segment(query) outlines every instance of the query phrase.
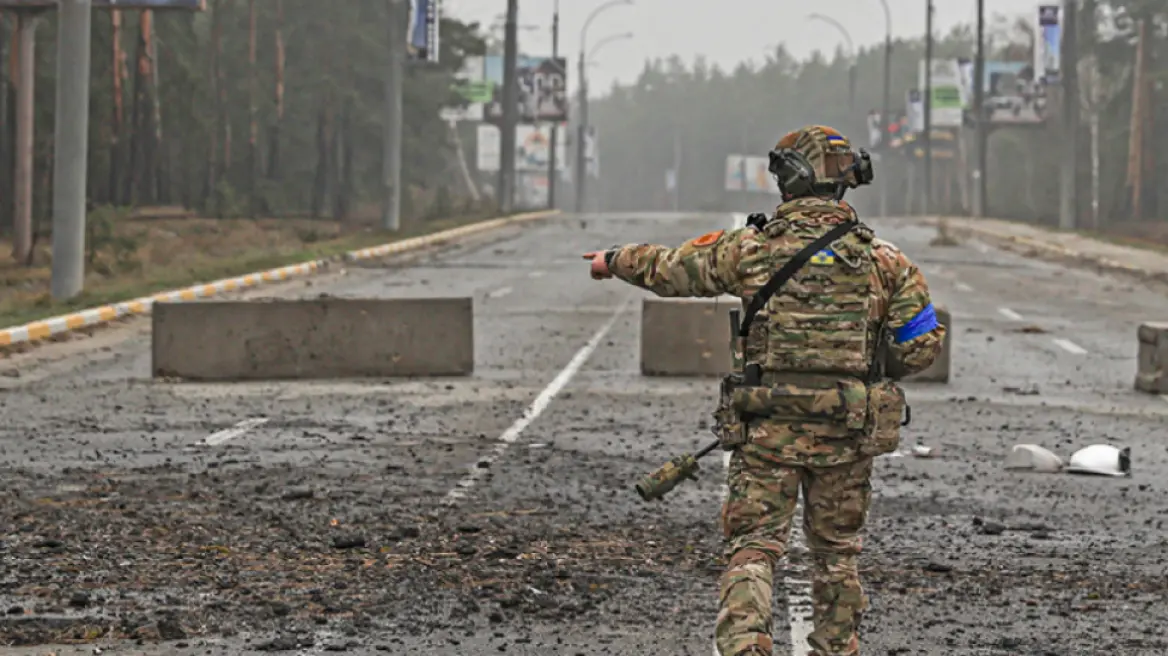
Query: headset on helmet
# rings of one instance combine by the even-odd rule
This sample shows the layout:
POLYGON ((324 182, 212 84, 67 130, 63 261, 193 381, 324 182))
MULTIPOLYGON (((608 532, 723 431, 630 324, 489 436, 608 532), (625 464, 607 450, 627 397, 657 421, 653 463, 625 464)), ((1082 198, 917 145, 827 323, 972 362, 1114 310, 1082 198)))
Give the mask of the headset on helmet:
POLYGON ((874 174, 870 156, 866 149, 852 150, 853 162, 838 179, 830 181, 818 181, 814 168, 803 154, 792 148, 779 148, 769 152, 769 172, 773 174, 785 200, 813 195, 834 194, 837 200, 842 198, 847 189, 869 184, 874 180, 874 174), (853 176, 854 184, 847 179, 850 172, 853 176))

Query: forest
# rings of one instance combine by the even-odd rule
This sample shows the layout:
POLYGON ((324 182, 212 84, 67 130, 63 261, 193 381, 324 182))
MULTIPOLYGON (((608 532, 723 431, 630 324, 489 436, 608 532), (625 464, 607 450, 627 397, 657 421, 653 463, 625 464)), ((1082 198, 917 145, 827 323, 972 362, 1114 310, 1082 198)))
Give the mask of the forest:
MULTIPOLYGON (((381 149, 387 49, 387 2, 320 3, 313 0, 209 0, 207 12, 95 10, 92 17, 89 194, 93 206, 180 205, 213 216, 325 216, 341 219, 380 203, 381 149)), ((404 182, 414 189, 403 201, 407 217, 431 212, 451 162, 449 127, 439 119, 438 109, 450 102, 453 77, 467 55, 483 53, 484 45, 475 26, 443 18, 440 63, 410 65, 405 86, 404 182)), ((36 35, 35 216, 44 221, 49 211, 56 67, 55 12, 45 12, 39 20, 36 35)), ((0 51, 8 63, 0 80, 0 124, 6 128, 0 136, 0 197, 10 198, 14 125, 14 75, 17 57, 16 16, 0 13, 0 51)), ((11 207, 0 208, 0 227, 10 224, 11 207)))
MULTIPOLYGON (((688 64, 676 56, 648 62, 635 84, 613 87, 604 99, 592 102, 592 114, 599 133, 602 174, 597 186, 605 209, 668 209, 670 202, 664 175, 678 160, 678 206, 684 209, 717 209, 729 202, 723 189, 725 158, 732 153, 764 155, 784 132, 807 123, 826 123, 851 134, 857 146, 867 144, 866 114, 881 107, 884 81, 884 47, 882 43, 861 48, 853 61, 841 50, 799 61, 779 46, 760 63, 744 63, 727 72, 700 59, 688 64), (849 98, 849 68, 855 64, 854 98, 849 98)), ((1077 24, 1081 100, 1077 189, 1091 189, 1090 117, 1099 117, 1099 223, 1120 224, 1133 217, 1130 179, 1134 71, 1137 58, 1135 21, 1145 21, 1143 120, 1136 140, 1144 145, 1145 181, 1168 177, 1168 101, 1168 6, 1161 0, 1088 0, 1080 6, 1077 24)), ((1039 127, 997 127, 990 132, 987 172, 987 215, 1047 223, 1058 222, 1059 127, 1050 121, 1039 127)), ((1034 17, 989 16, 986 27, 988 60, 1031 61, 1037 36, 1034 17)), ((893 40, 891 90, 893 112, 904 112, 906 93, 917 86, 917 68, 926 51, 923 37, 893 40)), ((937 58, 974 57, 977 26, 964 24, 946 34, 935 34, 934 53, 937 58)), ((1168 217, 1168 191, 1149 184, 1141 208, 1142 218, 1168 217)), ((877 175, 896 180, 911 163, 887 154, 877 175)), ((1080 225, 1090 224, 1090 193, 1076 195, 1080 225)), ((960 214, 969 210, 956 199, 933 210, 960 214)), ((857 205, 872 210, 872 196, 866 190, 857 194, 857 205)), ((893 213, 906 210, 901 194, 895 194, 888 208, 893 213)))

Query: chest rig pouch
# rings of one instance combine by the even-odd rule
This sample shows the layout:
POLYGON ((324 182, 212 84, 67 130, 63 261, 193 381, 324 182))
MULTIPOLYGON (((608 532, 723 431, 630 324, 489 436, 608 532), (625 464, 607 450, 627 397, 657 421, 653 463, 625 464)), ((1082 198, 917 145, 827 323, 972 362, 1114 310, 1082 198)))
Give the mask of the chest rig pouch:
POLYGON ((718 406, 713 413, 714 423, 713 430, 725 451, 733 450, 747 443, 749 422, 755 418, 789 416, 792 421, 826 421, 845 425, 849 432, 864 430, 868 421, 868 401, 867 386, 857 379, 856 384, 839 383, 836 387, 821 389, 785 385, 763 386, 761 365, 757 363, 744 364, 746 339, 755 318, 775 293, 803 266, 816 254, 859 226, 859 222, 852 219, 837 225, 791 257, 765 284, 753 297, 741 322, 738 309, 731 310, 731 348, 735 371, 722 379, 718 406))

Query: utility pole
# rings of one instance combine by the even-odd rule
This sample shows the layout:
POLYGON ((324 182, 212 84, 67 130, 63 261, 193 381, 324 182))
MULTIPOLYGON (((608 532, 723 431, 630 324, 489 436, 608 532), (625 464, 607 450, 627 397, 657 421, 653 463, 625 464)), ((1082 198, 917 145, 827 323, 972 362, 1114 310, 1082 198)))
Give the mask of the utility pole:
MULTIPOLYGON (((886 35, 884 53, 884 72, 882 106, 880 120, 880 149, 885 153, 889 152, 888 146, 889 136, 888 127, 890 123, 890 105, 892 50, 891 15, 887 0, 881 0, 886 20, 886 35)), ((887 205, 888 187, 887 182, 881 182, 880 187, 880 217, 887 217, 887 205)))
POLYGON ((18 263, 23 265, 30 262, 33 245, 32 211, 33 197, 33 161, 35 60, 36 30, 40 19, 38 10, 17 11, 19 68, 17 78, 16 110, 15 187, 13 192, 15 197, 13 257, 18 263))
MULTIPOLYGON (((548 180, 548 198, 547 209, 552 210, 556 207, 555 193, 557 184, 557 157, 558 123, 553 121, 551 127, 550 134, 548 180)), ((559 28, 559 0, 555 0, 552 28, 552 55, 553 63, 558 62, 559 28)))
POLYGON ((575 153, 576 157, 575 175, 576 181, 576 213, 583 213, 584 207, 587 174, 586 169, 586 145, 588 118, 587 103, 587 86, 585 72, 584 50, 581 46, 578 65, 579 93, 579 115, 575 153))
POLYGON ((976 162, 973 172, 973 216, 980 218, 984 217, 986 212, 987 186, 986 182, 988 153, 988 128, 984 106, 985 68, 985 0, 977 0, 977 38, 974 80, 974 114, 976 118, 976 146, 975 150, 976 162))
POLYGON ((1060 202, 1059 223, 1060 229, 1071 230, 1076 228, 1077 193, 1075 188, 1078 154, 1078 131, 1080 102, 1077 69, 1078 58, 1077 37, 1077 0, 1066 0, 1063 4, 1062 33, 1059 73, 1062 90, 1063 144, 1063 155, 1060 168, 1060 202))
POLYGON ((53 191, 52 260, 51 292, 54 299, 61 300, 71 299, 83 290, 84 278, 86 224, 87 157, 90 77, 90 55, 92 0, 60 0, 59 7, 56 111, 53 191))
POLYGON ((403 94, 404 59, 406 44, 406 6, 403 0, 388 0, 388 33, 389 56, 386 85, 385 127, 383 160, 384 194, 381 225, 384 230, 394 232, 400 229, 402 148, 403 94))
POLYGON ((924 179, 923 214, 927 216, 932 212, 931 202, 933 182, 932 175, 932 145, 931 141, 932 119, 932 73, 933 51, 933 17, 934 9, 932 0, 926 0, 927 17, 926 28, 925 84, 923 108, 924 112, 924 133, 923 138, 925 155, 924 170, 924 179))
POLYGON ((501 135, 501 162, 500 209, 503 214, 509 214, 513 211, 516 182, 515 175, 516 127, 518 120, 517 93, 517 36, 518 0, 508 0, 505 28, 503 98, 503 111, 501 135))

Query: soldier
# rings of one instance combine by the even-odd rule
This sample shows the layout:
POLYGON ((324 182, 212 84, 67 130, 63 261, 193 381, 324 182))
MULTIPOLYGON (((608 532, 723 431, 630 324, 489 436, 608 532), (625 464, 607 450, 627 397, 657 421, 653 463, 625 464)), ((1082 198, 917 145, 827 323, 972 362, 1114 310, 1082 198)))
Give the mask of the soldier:
POLYGON ((722 656, 771 655, 773 567, 784 556, 800 490, 804 499, 803 526, 813 560, 814 627, 808 656, 852 656, 859 653, 858 628, 868 602, 858 578, 857 559, 870 504, 873 457, 897 449, 905 398, 895 379, 927 369, 940 352, 946 329, 938 323, 923 274, 895 245, 877 238, 842 198, 844 190, 872 181, 867 153, 853 151, 848 140, 830 127, 808 126, 783 136, 769 158, 784 201, 771 216, 755 215, 743 229, 713 231, 675 248, 653 245, 629 245, 586 254, 594 279, 615 277, 664 297, 711 297, 727 294, 741 297, 747 318, 734 359, 759 379, 733 390, 731 419, 719 421, 722 447, 732 452, 728 476, 729 495, 721 512, 729 565, 722 577, 715 637, 722 656))

